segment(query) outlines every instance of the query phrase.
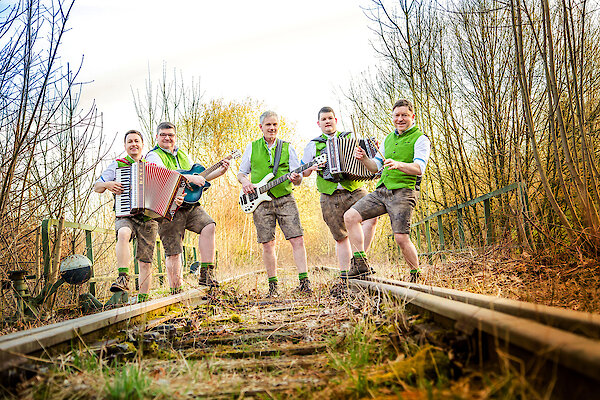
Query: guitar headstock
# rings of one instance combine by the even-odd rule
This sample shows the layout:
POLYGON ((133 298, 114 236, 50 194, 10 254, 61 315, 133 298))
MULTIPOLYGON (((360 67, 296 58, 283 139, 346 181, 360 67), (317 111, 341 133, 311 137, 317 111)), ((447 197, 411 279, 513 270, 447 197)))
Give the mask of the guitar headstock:
POLYGON ((242 155, 241 151, 239 149, 235 149, 224 159, 228 159, 230 160, 240 158, 242 155))

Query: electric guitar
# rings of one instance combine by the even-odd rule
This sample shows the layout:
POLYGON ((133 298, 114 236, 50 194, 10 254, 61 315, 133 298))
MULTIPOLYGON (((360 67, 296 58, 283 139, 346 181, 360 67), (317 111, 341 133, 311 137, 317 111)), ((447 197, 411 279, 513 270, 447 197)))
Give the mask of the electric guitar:
POLYGON ((269 190, 287 180, 292 173, 300 173, 316 164, 322 164, 327 162, 327 154, 321 154, 310 162, 276 179, 270 180, 275 176, 271 173, 267 174, 261 181, 255 184, 255 191, 250 193, 241 192, 239 200, 239 203, 243 211, 247 213, 252 213, 257 208, 259 204, 265 201, 271 201, 272 199, 268 193, 269 190))
MULTIPOLYGON (((230 154, 206 170, 201 164, 195 164, 188 170, 178 170, 179 173, 183 175, 199 175, 205 177, 222 166, 224 160, 230 160, 241 157, 240 151, 236 149, 230 154)), ((207 182, 202 186, 199 186, 190 182, 189 181, 185 188, 184 197, 184 203, 189 204, 196 204, 200 199, 204 190, 208 189, 211 183, 207 182)))

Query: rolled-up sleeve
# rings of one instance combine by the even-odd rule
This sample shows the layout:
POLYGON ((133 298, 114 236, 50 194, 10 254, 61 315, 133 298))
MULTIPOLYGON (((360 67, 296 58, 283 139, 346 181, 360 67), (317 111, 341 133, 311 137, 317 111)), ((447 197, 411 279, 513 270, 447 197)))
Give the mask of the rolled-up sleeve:
POLYGON ((252 147, 252 143, 248 143, 242 156, 241 163, 240 161, 239 173, 242 173, 246 175, 249 175, 251 171, 251 159, 252 147))
POLYGON ((421 171, 422 176, 425 172, 429 157, 430 156, 431 144, 429 139, 426 135, 422 135, 416 140, 414 147, 414 155, 413 162, 419 164, 421 171))
POLYGON ((114 181, 116 178, 116 170, 118 165, 116 161, 112 161, 108 166, 102 173, 100 177, 98 178, 96 182, 105 182, 114 181))

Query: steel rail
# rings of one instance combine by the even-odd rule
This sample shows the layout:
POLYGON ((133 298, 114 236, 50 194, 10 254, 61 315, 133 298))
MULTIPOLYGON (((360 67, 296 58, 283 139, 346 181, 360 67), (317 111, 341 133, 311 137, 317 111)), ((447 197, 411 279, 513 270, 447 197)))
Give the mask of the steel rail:
MULTIPOLYGON (((398 286, 477 306, 519 317, 528 319, 571 332, 576 332, 589 338, 600 339, 600 314, 571 310, 493 296, 473 293, 464 291, 383 278, 375 276, 370 276, 362 280, 398 286)), ((322 269, 337 273, 340 270, 329 267, 321 267, 322 269)))
POLYGON ((368 277, 369 281, 402 287, 477 306, 532 320, 570 332, 577 332, 585 336, 596 339, 600 339, 600 315, 591 313, 572 310, 509 299, 428 285, 424 285, 377 277, 368 277))
POLYGON ((489 334, 505 343, 515 345, 532 353, 553 360, 570 369, 595 380, 600 382, 600 341, 584 337, 549 326, 535 321, 514 316, 502 312, 473 305, 404 287, 377 282, 358 280, 350 280, 349 284, 372 290, 386 292, 408 304, 415 306, 441 316, 458 322, 457 327, 477 329, 489 334))
MULTIPOLYGON (((51 347, 78 338, 114 325, 119 323, 128 322, 152 312, 157 312, 175 304, 182 303, 192 306, 203 303, 202 297, 207 293, 203 290, 192 289, 185 292, 141 303, 129 305, 53 324, 0 336, 0 371, 16 366, 26 360, 25 355, 46 350, 51 347)), ((254 271, 225 279, 222 283, 240 279, 263 271, 254 271)))

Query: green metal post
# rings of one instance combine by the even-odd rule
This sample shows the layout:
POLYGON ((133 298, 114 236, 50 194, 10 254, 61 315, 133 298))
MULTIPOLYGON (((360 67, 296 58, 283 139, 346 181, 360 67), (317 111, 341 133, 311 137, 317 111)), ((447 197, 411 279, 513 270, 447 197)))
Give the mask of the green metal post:
MULTIPOLYGON (((91 276, 94 277, 94 259, 92 239, 92 232, 89 230, 85 230, 86 240, 86 254, 88 258, 91 262, 92 263, 91 270, 91 276)), ((94 282, 90 282, 89 287, 89 291, 94 297, 96 294, 96 283, 94 282)))
POLYGON ((484 199, 484 205, 485 221, 487 232, 487 245, 491 245, 493 242, 493 229, 491 215, 491 210, 490 199, 486 199, 485 201, 484 199))
POLYGON ((463 218, 463 210, 464 209, 460 208, 457 211, 457 221, 459 237, 460 248, 463 249, 465 246, 465 236, 463 218))
POLYGON ((430 224, 428 219, 426 222, 425 220, 425 231, 427 243, 428 255, 428 259, 430 264, 433 262, 432 251, 431 237, 430 230, 430 224))
POLYGON ((193 249, 193 260, 194 262, 198 261, 197 256, 197 250, 195 246, 191 249, 193 249))
POLYGON ((421 241, 420 226, 421 226, 420 224, 415 226, 416 235, 418 251, 419 250, 421 249, 421 241))
MULTIPOLYGON (((438 226, 439 244, 439 249, 440 251, 444 251, 445 249, 444 230, 442 222, 442 216, 438 214, 437 219, 438 226)), ((444 259, 445 258, 443 254, 442 255, 442 259, 444 259)))
POLYGON ((43 255, 44 271, 43 275, 44 277, 44 281, 47 282, 49 278, 50 272, 51 257, 50 253, 49 232, 49 221, 50 220, 46 219, 42 221, 42 251, 43 255))

